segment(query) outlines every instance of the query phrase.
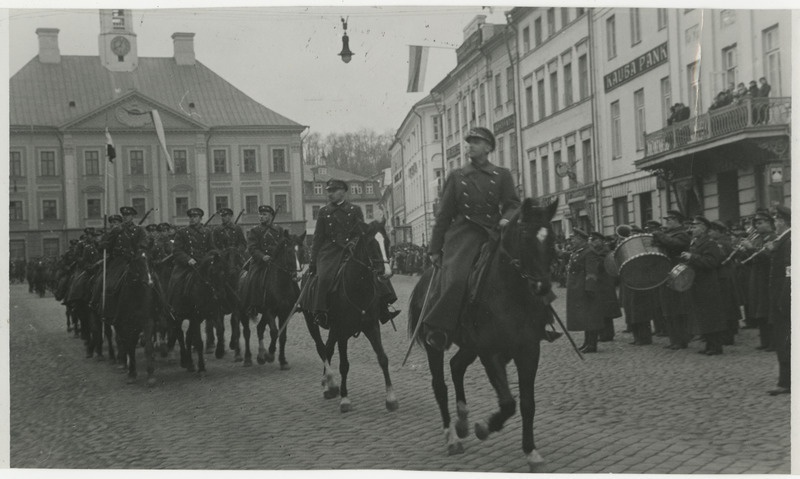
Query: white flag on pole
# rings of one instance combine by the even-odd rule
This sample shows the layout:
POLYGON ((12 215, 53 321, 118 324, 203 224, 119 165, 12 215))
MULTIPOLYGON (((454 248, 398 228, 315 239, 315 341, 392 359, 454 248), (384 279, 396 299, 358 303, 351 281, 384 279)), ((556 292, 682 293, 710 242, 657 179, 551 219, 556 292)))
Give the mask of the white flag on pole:
POLYGON ((153 120, 156 130, 159 141, 167 162, 167 167, 170 172, 174 172, 174 167, 173 162, 167 148, 166 144, 164 131, 162 122, 158 110, 152 110, 152 116, 153 120))

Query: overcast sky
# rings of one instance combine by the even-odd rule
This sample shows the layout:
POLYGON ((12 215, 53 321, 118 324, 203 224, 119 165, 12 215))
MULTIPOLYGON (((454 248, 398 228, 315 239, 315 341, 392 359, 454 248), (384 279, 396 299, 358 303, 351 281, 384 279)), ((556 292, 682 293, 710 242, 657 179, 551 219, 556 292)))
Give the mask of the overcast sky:
MULTIPOLYGON (((173 55, 172 32, 194 32, 196 58, 238 88, 262 104, 322 134, 372 128, 379 132, 397 128, 411 106, 426 94, 406 92, 409 45, 441 46, 430 50, 424 91, 428 91, 455 66, 455 49, 463 41, 463 29, 476 15, 485 14, 488 22, 505 23, 504 13, 509 7, 493 7, 491 11, 478 6, 406 7, 307 7, 270 8, 196 8, 177 10, 133 10, 139 57, 168 57, 173 55), (342 16, 347 17, 351 50, 356 54, 348 65, 336 55, 341 50, 342 16)), ((9 75, 13 74, 38 54, 37 27, 59 28, 59 47, 62 55, 98 55, 99 10, 39 10, 9 10, 9 75)))

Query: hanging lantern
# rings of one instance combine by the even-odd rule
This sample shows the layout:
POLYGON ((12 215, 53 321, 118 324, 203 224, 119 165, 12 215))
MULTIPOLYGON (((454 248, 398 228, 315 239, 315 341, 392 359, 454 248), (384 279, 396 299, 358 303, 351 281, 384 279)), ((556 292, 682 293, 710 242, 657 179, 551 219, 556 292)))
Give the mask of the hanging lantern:
POLYGON ((347 34, 347 22, 344 18, 340 18, 342 22, 344 31, 342 39, 342 49, 339 55, 344 63, 349 63, 351 60, 354 53, 350 50, 349 45, 349 38, 347 34))

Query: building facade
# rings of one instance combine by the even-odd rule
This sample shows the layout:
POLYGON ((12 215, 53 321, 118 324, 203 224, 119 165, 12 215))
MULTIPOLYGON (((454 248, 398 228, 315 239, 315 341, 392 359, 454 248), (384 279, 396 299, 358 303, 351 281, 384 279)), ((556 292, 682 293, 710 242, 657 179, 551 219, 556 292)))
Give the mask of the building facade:
POLYGON ((260 203, 281 207, 276 221, 299 233, 304 221, 300 132, 307 128, 254 101, 195 59, 193 33, 175 33, 173 58, 139 58, 130 10, 100 10, 99 55, 87 56, 60 56, 57 29, 38 29, 40 53, 10 79, 10 245, 12 257, 57 256, 64 252, 69 240, 78 237, 86 226, 103 227, 105 214, 115 214, 120 206, 132 205, 143 215, 150 211, 145 223, 187 224, 186 209, 197 206, 205 209, 207 218, 222 206, 244 212, 239 224, 253 225, 258 222, 257 208, 260 203), (166 153, 161 147, 151 111, 158 110, 165 134, 166 153), (106 129, 112 137, 117 157, 110 163, 106 158, 106 129), (168 172, 167 152, 174 168, 168 172))

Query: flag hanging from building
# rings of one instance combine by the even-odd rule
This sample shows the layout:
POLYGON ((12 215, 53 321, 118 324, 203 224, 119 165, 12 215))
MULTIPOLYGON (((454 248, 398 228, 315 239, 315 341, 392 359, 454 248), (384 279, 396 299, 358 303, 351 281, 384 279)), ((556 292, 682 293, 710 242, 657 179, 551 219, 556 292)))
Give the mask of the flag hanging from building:
POLYGON ((165 136, 162 122, 158 110, 152 110, 151 112, 153 120, 161 147, 164 153, 167 163, 168 170, 171 172, 174 172, 174 167, 173 163, 166 146, 165 136))
POLYGON ((107 150, 107 158, 110 163, 113 163, 113 161, 116 157, 116 153, 112 138, 107 127, 105 129, 105 133, 107 145, 106 144, 107 150))
POLYGON ((408 79, 407 92, 420 92, 423 88, 429 50, 429 47, 422 46, 410 45, 409 48, 409 74, 408 79))

